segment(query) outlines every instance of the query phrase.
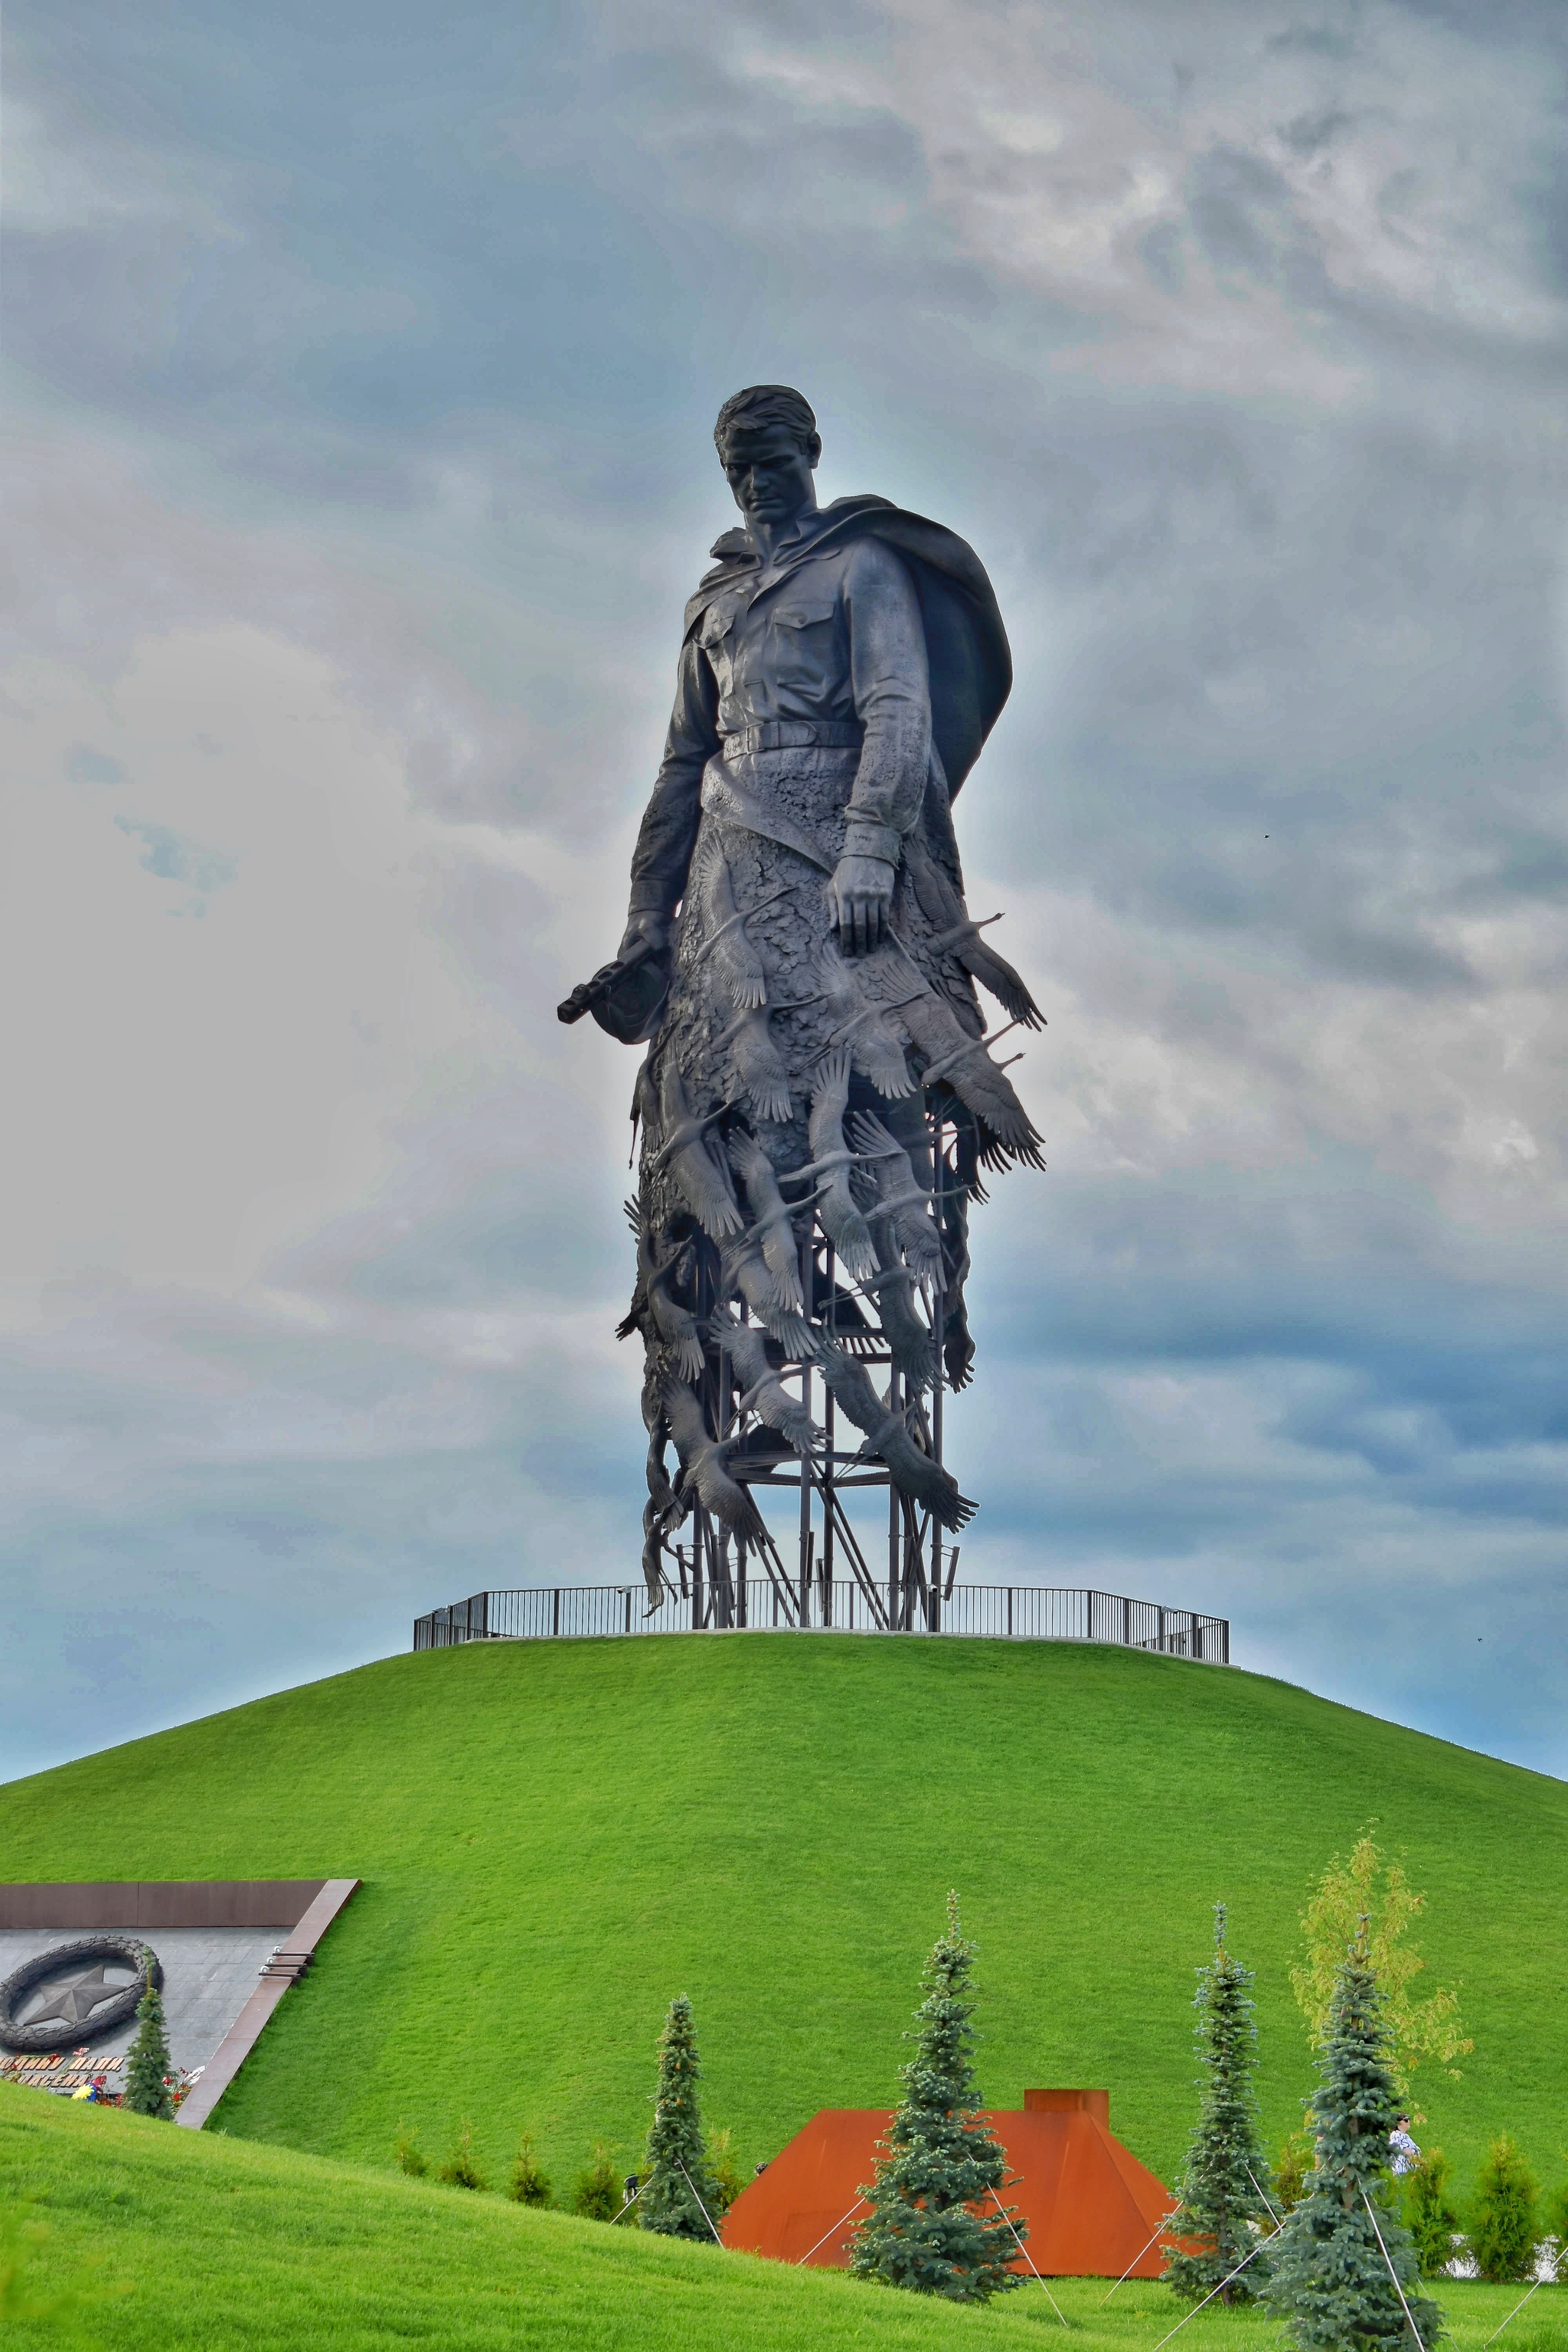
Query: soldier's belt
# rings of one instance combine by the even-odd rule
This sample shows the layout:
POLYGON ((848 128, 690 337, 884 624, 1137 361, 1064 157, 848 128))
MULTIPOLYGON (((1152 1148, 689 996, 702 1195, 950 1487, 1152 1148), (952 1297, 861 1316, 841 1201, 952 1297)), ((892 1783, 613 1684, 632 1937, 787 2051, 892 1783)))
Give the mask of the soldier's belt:
POLYGON ((858 749, 864 740, 864 729, 859 723, 826 720, 810 721, 786 719, 761 722, 721 738, 721 752, 726 761, 748 754, 780 750, 814 748, 858 749))

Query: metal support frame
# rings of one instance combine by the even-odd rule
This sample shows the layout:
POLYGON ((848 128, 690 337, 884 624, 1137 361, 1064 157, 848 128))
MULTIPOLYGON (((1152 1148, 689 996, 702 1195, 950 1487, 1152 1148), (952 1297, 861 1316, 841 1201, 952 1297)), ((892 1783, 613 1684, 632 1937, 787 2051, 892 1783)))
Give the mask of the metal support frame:
MULTIPOLYGON (((786 1488, 799 1496, 790 1548, 796 1555, 793 1575, 771 1530, 759 1562, 793 1626, 832 1625, 834 1584, 843 1562, 880 1631, 941 1630, 942 1609, 956 1576, 959 1546, 945 1547, 941 1528, 900 1493, 879 1461, 838 1449, 836 1401, 825 1380, 821 1381, 825 1446, 808 1460, 791 1456, 764 1466, 732 1458, 730 1474, 749 1487, 761 1510, 761 1488, 786 1488), (845 1508, 846 1493, 885 1488, 889 1499, 887 1582, 879 1583, 845 1508)), ((746 1546, 731 1562, 732 1538, 695 1501, 674 1551, 680 1596, 692 1598, 694 1627, 725 1630, 746 1624, 746 1546)), ((851 1340, 852 1350, 868 1370, 888 1375, 891 1407, 907 1412, 926 1450, 940 1466, 944 1432, 943 1295, 938 1286, 931 1313, 936 1377, 928 1405, 907 1401, 900 1371, 885 1347, 851 1340)), ((801 1244, 802 1283, 807 1302, 823 1297, 828 1336, 836 1336, 839 1275, 834 1248, 813 1220, 812 1232, 801 1244)), ((722 1438, 736 1433, 739 1391, 726 1349, 709 1357, 701 1391, 709 1427, 722 1438)), ((956 1175, 944 1158, 951 1123, 940 1109, 927 1106, 926 1122, 933 1171, 932 1205, 939 1235, 943 1230, 943 1205, 956 1175)), ((717 1305, 712 1265, 704 1252, 699 1273, 699 1319, 707 1323, 717 1305)), ((812 1360, 785 1363, 781 1378, 799 1381, 806 1411, 812 1411, 816 1377, 812 1360)))

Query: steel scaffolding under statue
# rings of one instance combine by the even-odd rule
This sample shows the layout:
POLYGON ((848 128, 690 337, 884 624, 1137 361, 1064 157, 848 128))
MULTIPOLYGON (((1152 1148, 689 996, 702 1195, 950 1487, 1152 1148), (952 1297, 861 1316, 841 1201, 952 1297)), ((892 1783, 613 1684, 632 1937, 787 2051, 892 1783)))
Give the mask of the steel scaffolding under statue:
MULTIPOLYGON (((741 1628, 748 1623, 749 1561, 754 1558, 786 1623, 805 1628, 834 1624, 834 1581, 854 1581, 876 1626, 886 1631, 942 1630, 943 1606, 952 1593, 961 1546, 945 1542, 942 1523, 902 1489, 869 1446, 846 1451, 839 1439, 845 1415, 815 1356, 786 1357, 774 1374, 779 1382, 798 1381, 802 1423, 810 1423, 820 1388, 823 1443, 797 1451, 783 1430, 757 1416, 727 1344, 709 1357, 700 1391, 709 1428, 724 1446, 728 1475, 752 1493, 763 1487, 799 1497, 790 1533, 780 1540, 763 1522, 761 1538, 724 1528, 700 1500, 693 1500, 679 1539, 667 1542, 681 1599, 690 1603, 692 1628, 741 1628), (868 1554, 846 1511, 843 1496, 868 1489, 886 1490, 889 1503, 885 1574, 868 1554)), ((939 1469, 942 1466, 945 1391, 943 1281, 926 1291, 935 1370, 928 1403, 902 1374, 878 1325, 861 1309, 858 1286, 843 1276, 834 1247, 814 1219, 801 1251, 801 1278, 808 1319, 866 1373, 887 1373, 889 1387, 878 1402, 904 1427, 910 1444, 939 1469)), ((931 1207, 945 1249, 950 1233, 963 1234, 961 1209, 977 1185, 958 1168, 952 1106, 927 1108, 926 1121, 933 1175, 931 1207)), ((718 1255, 710 1244, 701 1250, 697 1276, 702 1317, 710 1330, 723 1331, 723 1317, 715 1315, 718 1255)))

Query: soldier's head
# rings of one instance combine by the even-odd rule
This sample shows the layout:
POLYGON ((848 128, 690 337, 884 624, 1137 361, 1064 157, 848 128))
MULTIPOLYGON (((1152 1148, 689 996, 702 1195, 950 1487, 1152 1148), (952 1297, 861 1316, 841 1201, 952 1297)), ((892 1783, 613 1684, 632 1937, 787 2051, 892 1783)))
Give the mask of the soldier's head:
POLYGON ((816 504, 813 473, 822 452, 814 413, 800 393, 781 385, 758 385, 739 392, 723 404, 715 425, 714 442, 735 499, 749 525, 775 530, 816 504))

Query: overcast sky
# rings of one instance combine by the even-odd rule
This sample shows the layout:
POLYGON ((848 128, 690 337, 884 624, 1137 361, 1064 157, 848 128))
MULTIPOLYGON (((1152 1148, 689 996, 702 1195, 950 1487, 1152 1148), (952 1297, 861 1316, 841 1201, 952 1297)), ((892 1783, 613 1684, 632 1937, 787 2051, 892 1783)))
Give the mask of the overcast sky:
POLYGON ((949 1414, 949 1458, 983 1508, 963 1544, 968 1576, 1098 1586, 1229 1614, 1239 1662, 1551 1771, 1568 1771, 1568 1183, 1565 1180, 1568 195, 1562 0, 606 0, 592 8, 482 0, 13 0, 4 63, 9 602, 0 706, 6 828, 4 888, 0 1770, 18 1771, 405 1646, 415 1612, 488 1585, 636 1578, 642 1445, 633 1353, 612 1336, 631 1281, 622 1215, 633 1055, 552 1009, 619 935, 627 855, 666 719, 681 604, 731 513, 710 439, 720 400, 752 380, 798 383, 824 429, 823 497, 877 490, 957 528, 992 570, 1016 652, 1018 688, 959 807, 970 892, 1049 1015, 1017 1073, 1051 1165, 1007 1176, 976 1223, 977 1381, 949 1414))

